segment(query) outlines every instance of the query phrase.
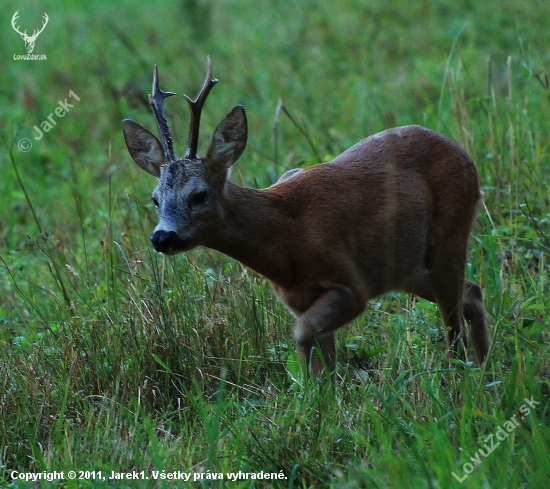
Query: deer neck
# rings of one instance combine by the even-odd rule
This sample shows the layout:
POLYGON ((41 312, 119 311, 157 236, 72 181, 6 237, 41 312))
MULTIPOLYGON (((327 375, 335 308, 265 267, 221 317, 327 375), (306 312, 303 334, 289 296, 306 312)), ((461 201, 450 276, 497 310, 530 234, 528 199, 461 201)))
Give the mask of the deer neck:
POLYGON ((291 272, 289 268, 287 251, 289 247, 285 244, 289 238, 289 224, 277 204, 277 196, 265 190, 254 189, 240 186, 228 181, 225 187, 223 207, 223 221, 214 239, 206 245, 235 259, 279 285, 283 285, 289 281, 291 272))

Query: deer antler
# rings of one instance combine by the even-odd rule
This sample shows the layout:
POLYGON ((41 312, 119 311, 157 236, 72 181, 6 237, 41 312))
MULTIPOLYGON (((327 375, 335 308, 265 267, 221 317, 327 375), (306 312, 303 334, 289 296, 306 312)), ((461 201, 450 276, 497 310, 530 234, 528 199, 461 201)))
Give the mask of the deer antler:
POLYGON ((174 155, 173 144, 166 118, 164 117, 163 108, 164 99, 175 94, 176 93, 162 91, 159 87, 158 67, 155 64, 152 89, 152 93, 150 96, 149 101, 155 115, 159 132, 161 143, 163 147, 165 157, 167 161, 175 161, 176 159, 174 155))
POLYGON ((34 30, 33 34, 34 35, 30 36, 31 40, 35 40, 42 31, 43 31, 47 24, 49 20, 48 14, 44 13, 44 21, 42 26, 40 30, 34 30))
POLYGON ((18 11, 16 11, 12 18, 11 24, 14 30, 18 33, 24 38, 28 37, 26 33, 26 29, 24 33, 20 31, 16 25, 16 22, 19 16, 18 11))
POLYGON ((210 91, 219 80, 212 78, 212 70, 210 57, 208 57, 208 67, 204 83, 196 99, 192 100, 188 95, 184 95, 189 104, 191 111, 191 118, 188 142, 188 148, 185 157, 188 158, 195 158, 197 153, 199 132, 200 124, 201 112, 210 91))
POLYGON ((16 22, 19 16, 18 11, 16 11, 12 18, 11 24, 14 30, 18 33, 27 41, 35 41, 38 36, 44 29, 49 21, 49 17, 45 12, 44 19, 42 27, 38 30, 34 30, 33 34, 30 36, 27 35, 27 30, 21 32, 16 25, 16 22))

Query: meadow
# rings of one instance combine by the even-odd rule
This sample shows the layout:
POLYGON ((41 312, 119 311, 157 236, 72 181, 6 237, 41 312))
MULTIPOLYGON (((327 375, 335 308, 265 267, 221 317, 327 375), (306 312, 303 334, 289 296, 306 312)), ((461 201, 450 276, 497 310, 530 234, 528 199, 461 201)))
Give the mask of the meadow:
POLYGON ((163 2, 54 1, 4 0, 0 6, 0 447, 2 488, 102 487, 471 488, 547 488, 550 481, 550 273, 550 52, 550 3, 537 0, 437 1, 362 1, 174 0, 163 2), (447 360, 438 307, 408 294, 389 294, 369 302, 366 313, 338 334, 338 373, 334 392, 323 383, 304 384, 300 360, 291 337, 292 319, 262 277, 217 252, 201 248, 171 258, 154 253, 148 240, 157 220, 150 196, 156 182, 133 164, 122 138, 121 119, 128 118, 156 131, 148 101, 154 64, 158 64, 162 89, 179 93, 164 104, 179 156, 185 151, 189 115, 183 93, 194 96, 202 84, 208 54, 218 83, 204 107, 199 151, 204 151, 218 122, 238 102, 246 107, 249 124, 248 148, 232 170, 232 181, 252 187, 268 187, 286 170, 329 160, 368 135, 396 125, 421 124, 458 141, 476 161, 484 196, 470 241, 467 276, 483 287, 491 339, 488 361, 480 368, 468 349, 468 362, 447 360), (49 20, 33 49, 44 60, 21 60, 26 45, 9 23, 17 10, 20 29, 39 29, 46 11, 49 20), (62 481, 25 481, 24 474, 50 474, 64 472, 62 481), (113 474, 130 473, 141 479, 108 479, 113 474))

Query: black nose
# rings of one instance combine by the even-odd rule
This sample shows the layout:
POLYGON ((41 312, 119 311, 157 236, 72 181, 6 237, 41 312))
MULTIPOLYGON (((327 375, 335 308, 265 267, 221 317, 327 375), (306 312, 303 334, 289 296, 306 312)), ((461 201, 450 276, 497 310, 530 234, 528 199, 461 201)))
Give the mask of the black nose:
POLYGON ((173 251, 177 246, 180 240, 176 232, 172 231, 156 230, 150 238, 155 251, 164 253, 168 251, 173 251))

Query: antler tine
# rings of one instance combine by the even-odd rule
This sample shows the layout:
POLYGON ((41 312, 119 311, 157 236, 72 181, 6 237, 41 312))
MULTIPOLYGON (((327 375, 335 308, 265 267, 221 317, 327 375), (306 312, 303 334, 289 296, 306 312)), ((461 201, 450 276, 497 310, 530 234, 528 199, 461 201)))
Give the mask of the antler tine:
POLYGON ((44 12, 43 20, 43 24, 41 28, 33 30, 33 35, 29 37, 31 37, 31 39, 36 39, 38 36, 45 28, 48 23, 49 19, 48 15, 45 13, 44 12))
POLYGON ((173 143, 166 118, 164 117, 163 108, 164 99, 175 94, 174 92, 164 92, 159 87, 159 79, 157 66, 155 64, 152 88, 152 93, 149 98, 150 104, 155 115, 160 137, 161 143, 163 147, 165 157, 167 161, 175 161, 176 159, 174 155, 173 143))
POLYGON ((197 152, 200 123, 201 113, 207 97, 211 90, 218 81, 218 80, 212 78, 212 70, 210 57, 207 57, 208 63, 206 76, 202 87, 196 99, 193 100, 185 94, 185 97, 189 104, 191 111, 191 118, 188 142, 188 148, 185 157, 188 158, 195 158, 197 152))
POLYGON ((12 18, 12 20, 11 24, 14 30, 18 33, 23 37, 26 36, 26 30, 23 32, 20 31, 16 24, 17 21, 19 17, 19 15, 18 11, 16 11, 12 18))
POLYGON ((44 12, 43 20, 43 24, 40 30, 37 30, 37 36, 43 31, 48 23, 49 19, 48 15, 45 13, 44 12))

